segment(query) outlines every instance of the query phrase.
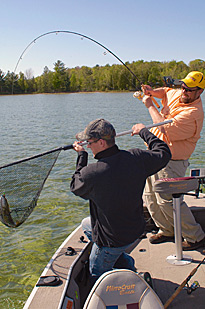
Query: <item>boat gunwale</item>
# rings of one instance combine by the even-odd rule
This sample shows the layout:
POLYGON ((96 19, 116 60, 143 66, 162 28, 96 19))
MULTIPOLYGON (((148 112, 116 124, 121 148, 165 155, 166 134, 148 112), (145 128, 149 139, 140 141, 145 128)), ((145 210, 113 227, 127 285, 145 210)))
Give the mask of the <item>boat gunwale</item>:
MULTIPOLYGON (((29 309, 29 307, 36 293, 39 288, 36 285, 39 280, 39 279, 41 276, 45 276, 47 272, 50 268, 55 259, 58 255, 58 254, 69 240, 73 237, 73 235, 79 231, 81 227, 81 224, 79 224, 67 237, 62 243, 59 247, 55 252, 52 257, 49 261, 38 279, 38 280, 35 285, 28 298, 23 308, 24 309, 29 309)), ((68 276, 66 279, 63 280, 67 281, 68 280, 68 276)), ((71 265, 72 267, 72 265, 74 262, 71 265)), ((65 285, 66 287, 66 284, 65 285)), ((61 297, 62 299, 62 296, 61 297)))

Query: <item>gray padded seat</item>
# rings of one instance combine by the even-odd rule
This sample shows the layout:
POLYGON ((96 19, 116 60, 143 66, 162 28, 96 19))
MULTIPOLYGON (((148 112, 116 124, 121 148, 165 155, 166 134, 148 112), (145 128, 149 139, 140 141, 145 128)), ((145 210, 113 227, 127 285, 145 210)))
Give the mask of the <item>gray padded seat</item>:
POLYGON ((153 290, 148 284, 145 280, 136 273, 130 270, 122 269, 114 270, 105 273, 97 280, 88 296, 84 305, 83 309, 140 309, 138 308, 147 309, 153 309, 164 308, 164 307, 159 298, 153 290))

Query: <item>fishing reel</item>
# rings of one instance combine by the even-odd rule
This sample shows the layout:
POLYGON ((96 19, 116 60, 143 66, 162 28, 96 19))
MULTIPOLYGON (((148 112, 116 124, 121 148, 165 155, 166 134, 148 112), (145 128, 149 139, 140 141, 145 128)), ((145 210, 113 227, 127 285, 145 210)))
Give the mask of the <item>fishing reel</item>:
POLYGON ((187 294, 189 294, 189 295, 198 288, 200 287, 199 282, 198 281, 194 281, 191 285, 190 287, 188 283, 187 283, 183 289, 187 290, 187 294))
POLYGON ((133 95, 133 97, 138 99, 141 100, 142 100, 142 99, 144 95, 142 91, 136 91, 133 95))
MULTIPOLYGON (((143 99, 144 95, 145 94, 141 91, 136 91, 133 95, 133 97, 138 99, 141 100, 143 99)), ((156 106, 158 108, 160 108, 160 106, 156 100, 151 96, 150 96, 153 102, 156 106)))

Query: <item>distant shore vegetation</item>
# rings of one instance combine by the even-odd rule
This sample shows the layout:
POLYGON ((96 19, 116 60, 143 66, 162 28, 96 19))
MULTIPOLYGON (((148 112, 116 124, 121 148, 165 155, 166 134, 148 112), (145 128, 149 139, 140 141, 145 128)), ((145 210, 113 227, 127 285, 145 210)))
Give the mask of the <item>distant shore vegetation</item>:
MULTIPOLYGON (((87 92, 122 91, 135 91, 136 89, 140 89, 140 84, 124 65, 120 64, 117 64, 101 66, 97 65, 91 68, 86 66, 71 68, 66 68, 65 64, 60 60, 57 60, 54 64, 53 71, 49 70, 47 66, 45 66, 42 75, 37 77, 32 77, 32 70, 30 69, 23 73, 15 74, 11 72, 4 73, 0 68, 0 95, 11 94, 57 93, 87 92)), ((178 62, 174 60, 167 62, 152 61, 148 62, 143 60, 135 61, 131 63, 127 62, 125 63, 142 83, 151 85, 153 87, 165 86, 164 80, 164 76, 170 76, 174 79, 179 79, 183 78, 191 71, 200 71, 205 74, 205 61, 197 58, 196 60, 190 61, 188 65, 181 61, 178 62)))

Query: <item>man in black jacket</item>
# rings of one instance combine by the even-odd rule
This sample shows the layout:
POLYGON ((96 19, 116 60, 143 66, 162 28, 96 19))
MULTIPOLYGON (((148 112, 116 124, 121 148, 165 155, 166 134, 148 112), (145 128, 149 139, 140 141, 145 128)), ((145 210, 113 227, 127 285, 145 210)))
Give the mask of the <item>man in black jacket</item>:
POLYGON ((103 119, 98 119, 93 121, 86 127, 84 131, 76 135, 77 140, 74 144, 74 150, 78 152, 77 165, 70 186, 73 193, 78 196, 89 201, 90 205, 90 218, 83 219, 82 226, 84 231, 88 238, 94 242, 90 256, 90 273, 94 280, 103 273, 114 268, 124 268, 135 270, 133 258, 128 254, 124 252, 144 231, 145 226, 142 196, 145 183, 147 177, 154 174, 165 166, 171 158, 171 154, 168 145, 159 139, 153 134, 142 124, 137 124, 132 127, 132 136, 138 134, 148 145, 149 150, 142 150, 137 148, 127 151, 119 149, 115 143, 115 139, 116 133, 114 127, 107 121, 103 119), (88 165, 88 154, 79 141, 88 141, 87 147, 90 148, 97 162, 88 165))

